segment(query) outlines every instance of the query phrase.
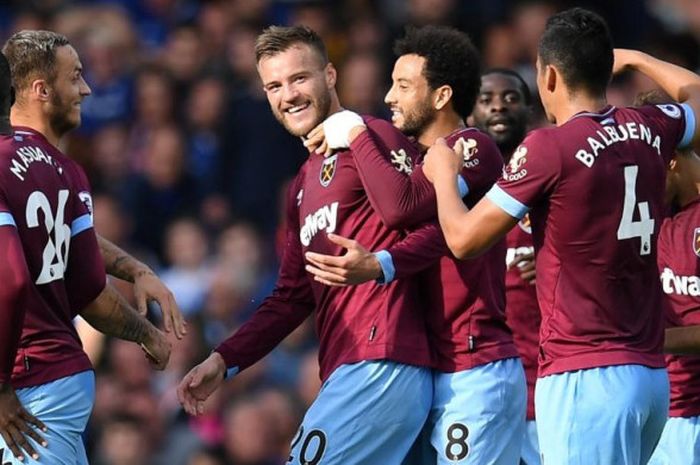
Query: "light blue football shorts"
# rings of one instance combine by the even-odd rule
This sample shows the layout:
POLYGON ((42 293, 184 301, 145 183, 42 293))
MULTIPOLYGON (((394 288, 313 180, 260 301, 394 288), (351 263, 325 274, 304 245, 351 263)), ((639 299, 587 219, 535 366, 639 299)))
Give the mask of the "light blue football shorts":
POLYGON ((650 465, 674 465, 678 464, 689 465, 700 465, 700 416, 696 416, 687 418, 679 417, 668 418, 659 442, 648 463, 650 465))
POLYGON ((46 449, 28 437, 39 456, 39 460, 35 461, 26 453, 23 461, 18 461, 10 451, 4 440, 0 436, 0 449, 4 449, 0 462, 4 465, 8 463, 14 465, 89 465, 82 437, 93 407, 95 394, 95 379, 93 370, 88 370, 41 385, 19 389, 15 392, 26 410, 39 419, 47 426, 48 432, 38 432, 48 442, 46 449))
POLYGON ((552 375, 538 379, 535 392, 535 406, 540 447, 544 465, 635 465, 646 464, 659 440, 668 414, 669 402, 669 381, 665 368, 654 369, 639 365, 620 365, 580 370, 552 375))
POLYGON ((517 465, 520 459, 525 427, 527 390, 523 367, 519 358, 509 358, 454 373, 434 372, 434 396, 430 416, 423 432, 403 463, 409 465, 453 464, 458 465, 517 465))
POLYGON ((308 410, 292 443, 288 465, 399 465, 421 430, 429 413, 432 396, 432 378, 430 369, 381 360, 383 361, 366 361, 339 366, 323 384, 317 398, 308 410))
POLYGON ((525 465, 541 465, 540 450, 538 441, 536 420, 527 420, 522 446, 521 455, 521 463, 525 465))

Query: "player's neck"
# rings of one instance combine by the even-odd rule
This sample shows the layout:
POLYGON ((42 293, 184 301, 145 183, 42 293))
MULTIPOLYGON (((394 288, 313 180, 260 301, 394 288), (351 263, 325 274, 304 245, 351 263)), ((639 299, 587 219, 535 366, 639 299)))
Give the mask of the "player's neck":
POLYGON ((30 128, 41 134, 54 146, 58 147, 61 136, 53 130, 47 118, 42 115, 37 116, 31 110, 15 105, 11 109, 10 119, 12 126, 20 126, 30 128))
POLYGON ((434 144, 438 137, 445 138, 457 130, 465 128, 466 126, 463 120, 455 112, 441 112, 436 112, 434 121, 428 125, 418 138, 418 142, 420 146, 427 148, 434 144))
POLYGON ((13 133, 12 128, 11 126, 9 117, 5 116, 7 117, 0 117, 0 134, 5 135, 9 135, 13 133))
POLYGON ((559 126, 567 122, 570 118, 579 113, 584 112, 598 112, 608 105, 605 96, 592 96, 582 93, 578 93, 573 95, 572 95, 560 102, 556 109, 552 112, 556 119, 556 125, 559 126))

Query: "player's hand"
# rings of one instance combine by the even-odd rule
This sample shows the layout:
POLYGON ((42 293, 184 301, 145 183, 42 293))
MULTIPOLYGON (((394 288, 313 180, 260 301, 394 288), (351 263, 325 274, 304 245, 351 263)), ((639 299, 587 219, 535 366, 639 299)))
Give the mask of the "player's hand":
POLYGON ((629 69, 633 68, 638 61, 640 52, 636 50, 624 49, 620 49, 616 48, 614 51, 614 55, 613 74, 617 74, 629 69))
POLYGON ((309 252, 304 255, 309 264, 306 265, 306 270, 313 275, 315 280, 329 286, 341 287, 359 284, 380 278, 383 274, 377 257, 356 241, 334 234, 328 234, 328 239, 335 244, 339 245, 347 250, 343 256, 332 256, 309 252))
POLYGON ((181 339, 187 333, 186 324, 172 293, 155 274, 150 268, 147 268, 137 273, 134 278, 134 293, 136 300, 139 313, 145 316, 147 312, 147 304, 151 301, 156 301, 160 307, 164 324, 165 331, 169 333, 174 331, 176 338, 181 339))
POLYGON ((139 344, 153 368, 157 370, 164 370, 168 363, 172 348, 171 344, 167 339, 164 333, 153 327, 153 330, 144 341, 139 344))
POLYGON ((310 153, 316 152, 322 154, 326 157, 332 153, 332 150, 328 146, 323 128, 323 122, 310 131, 302 142, 310 153))
POLYGON ((223 383, 226 370, 226 365, 221 355, 217 352, 212 352, 207 359, 192 369, 183 379, 180 383, 177 389, 178 399, 187 413, 195 416, 204 413, 204 401, 223 383))
POLYGON ((449 179, 451 183, 459 173, 464 163, 463 155, 457 153, 449 147, 444 138, 438 138, 435 143, 427 151, 422 168, 424 173, 428 180, 434 183, 439 179, 449 179))
POLYGON ((25 410, 18 399, 14 390, 9 384, 0 384, 0 434, 9 448, 12 454, 19 460, 24 460, 24 454, 25 452, 35 460, 39 460, 39 455, 34 448, 31 443, 27 440, 27 436, 31 438, 45 448, 47 445, 46 440, 39 435, 36 429, 40 429, 46 433, 47 429, 43 422, 38 419, 25 410))
POLYGON ((530 284, 535 284, 535 277, 536 273, 535 271, 536 265, 534 257, 534 252, 529 253, 521 254, 516 255, 512 262, 508 266, 509 270, 516 266, 520 272, 520 276, 522 279, 530 284))

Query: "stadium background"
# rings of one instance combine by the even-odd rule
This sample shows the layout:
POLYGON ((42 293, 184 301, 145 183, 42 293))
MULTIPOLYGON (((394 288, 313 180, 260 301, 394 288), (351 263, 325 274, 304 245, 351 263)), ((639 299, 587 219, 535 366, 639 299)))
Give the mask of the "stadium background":
MULTIPOLYGON (((697 71, 700 60, 700 2, 694 0, 538 1, 492 0, 354 0, 336 1, 230 0, 202 2, 191 0, 0 0, 0 39, 22 29, 50 29, 67 35, 80 54, 93 95, 83 102, 83 126, 65 139, 63 149, 86 167, 93 185, 96 230, 152 266, 173 291, 190 324, 187 339, 175 343, 171 362, 165 373, 153 373, 136 345, 107 340, 83 327, 86 348, 97 368, 97 400, 86 438, 93 465, 272 465, 285 463, 289 444, 305 408, 312 402, 319 387, 313 326, 309 320, 268 357, 230 382, 208 401, 208 415, 195 419, 186 417, 177 404, 174 387, 184 374, 249 315, 274 285, 279 245, 281 191, 306 156, 302 146, 275 122, 257 78, 253 48, 256 35, 268 24, 307 24, 321 34, 339 71, 339 94, 343 105, 361 113, 388 116, 382 102, 393 62, 391 44, 407 24, 450 24, 469 33, 482 52, 485 67, 507 67, 520 71, 534 89, 534 62, 538 37, 549 14, 574 4, 595 9, 609 21, 616 46, 638 48, 697 71)), ((613 82, 608 98, 617 105, 629 104, 638 91, 650 89, 651 83, 638 76, 626 76, 613 82)), ((120 288, 129 296, 130 286, 121 282, 120 288)), ((539 115, 532 125, 544 124, 539 115)))

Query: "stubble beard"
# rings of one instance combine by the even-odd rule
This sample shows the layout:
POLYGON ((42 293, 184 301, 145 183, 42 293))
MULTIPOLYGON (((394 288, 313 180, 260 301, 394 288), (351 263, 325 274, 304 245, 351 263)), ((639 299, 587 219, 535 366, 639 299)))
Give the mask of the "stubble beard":
POLYGON ((58 94, 54 93, 51 99, 51 111, 49 117, 49 122, 55 134, 60 137, 64 135, 68 132, 76 128, 80 125, 80 117, 78 117, 78 121, 71 121, 71 114, 73 110, 72 105, 64 101, 58 94))
POLYGON ((280 110, 275 109, 274 114, 276 118, 284 127, 289 133, 296 137, 305 137, 308 133, 325 120, 329 115, 331 104, 331 99, 330 92, 321 92, 316 98, 312 98, 310 102, 310 109, 317 111, 315 121, 309 127, 295 128, 288 124, 284 114, 280 110))
POLYGON ((421 102, 415 109, 415 110, 409 113, 404 113, 404 122, 401 128, 399 128, 406 136, 418 138, 435 119, 435 112, 428 102, 421 102))

